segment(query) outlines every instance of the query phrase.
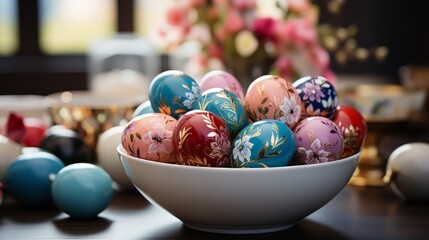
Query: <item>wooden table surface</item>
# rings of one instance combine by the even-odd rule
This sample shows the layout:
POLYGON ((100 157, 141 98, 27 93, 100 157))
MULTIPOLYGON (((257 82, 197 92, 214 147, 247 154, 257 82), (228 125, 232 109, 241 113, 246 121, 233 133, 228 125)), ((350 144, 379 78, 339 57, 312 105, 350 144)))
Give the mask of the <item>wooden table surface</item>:
POLYGON ((401 201, 386 187, 359 187, 348 185, 333 199, 326 205, 306 218, 300 221, 294 226, 287 230, 266 234, 244 235, 226 235, 201 232, 187 228, 182 222, 158 207, 151 204, 135 190, 124 192, 117 192, 108 208, 100 214, 98 218, 87 220, 74 220, 54 208, 42 210, 29 210, 17 204, 8 197, 0 208, 0 239, 74 239, 78 238, 95 239, 429 239, 429 203, 414 203, 401 201))

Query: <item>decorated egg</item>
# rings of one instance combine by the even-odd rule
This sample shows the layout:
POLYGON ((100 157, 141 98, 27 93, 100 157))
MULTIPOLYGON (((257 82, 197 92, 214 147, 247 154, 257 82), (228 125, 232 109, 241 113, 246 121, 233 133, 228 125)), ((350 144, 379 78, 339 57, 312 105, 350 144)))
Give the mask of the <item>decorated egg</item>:
POLYGON ((231 74, 225 71, 221 70, 212 70, 203 75, 199 84, 201 88, 201 91, 205 91, 212 88, 222 88, 230 91, 237 95, 240 99, 244 99, 244 93, 243 89, 241 85, 235 77, 231 74))
POLYGON ((249 118, 253 121, 256 121, 266 119, 274 119, 279 120, 287 124, 292 130, 301 118, 301 102, 297 92, 291 83, 280 77, 272 75, 265 75, 258 78, 250 84, 245 96, 245 108, 249 118))
POLYGON ((334 123, 340 128, 344 142, 344 148, 341 157, 342 158, 348 157, 357 153, 360 151, 363 145, 366 138, 367 130, 366 122, 361 114, 354 108, 350 106, 345 105, 343 106, 338 106, 333 119, 334 123))
POLYGON ((134 111, 132 117, 133 118, 140 115, 147 113, 153 113, 154 111, 151 105, 151 103, 149 99, 138 106, 134 111))
POLYGON ((320 116, 330 118, 334 116, 338 102, 337 93, 333 85, 326 78, 319 76, 308 76, 299 79, 294 82, 293 85, 298 93, 301 100, 302 108, 302 119, 307 117, 316 116, 320 116))
POLYGON ((7 168, 8 168, 12 161, 14 161, 21 153, 21 146, 15 142, 6 137, 2 135, 0 135, 0 181, 1 183, 4 179, 4 175, 7 168))
POLYGON ((172 141, 173 131, 175 127, 177 120, 171 116, 161 113, 147 113, 134 118, 127 124, 121 136, 121 143, 127 153, 135 157, 161 162, 173 163, 177 162, 174 151, 172 141))
POLYGON ((41 142, 39 147, 53 154, 59 158, 66 165, 81 162, 91 162, 91 154, 89 146, 87 145, 79 134, 61 125, 55 125, 50 127, 46 130, 43 138, 41 142))
POLYGON ((420 201, 429 201, 429 190, 428 186, 429 178, 429 158, 427 157, 429 150, 429 144, 422 142, 412 142, 401 146, 394 150, 390 155, 388 159, 384 180, 392 190, 394 194, 403 200, 420 201))
POLYGON ((213 113, 205 110, 193 110, 182 116, 178 121, 173 133, 173 144, 180 164, 187 165, 211 167, 224 167, 229 165, 230 145, 230 137, 226 126, 222 119, 213 113))
POLYGON ((56 156, 47 152, 39 151, 37 152, 33 152, 20 155, 12 162, 6 170, 4 183, 11 194, 17 201, 26 206, 33 207, 46 207, 52 205, 50 174, 57 174, 64 166, 64 163, 56 156))
POLYGON ((194 104, 197 98, 201 95, 201 91, 200 87, 195 80, 181 71, 175 70, 168 70, 157 75, 152 81, 149 88, 149 96, 152 107, 154 111, 170 115, 177 119, 186 112, 193 109, 194 104))
POLYGON ((296 142, 296 152, 292 164, 313 164, 334 161, 340 158, 343 148, 343 140, 341 131, 337 125, 331 120, 324 117, 317 116, 315 117, 310 117, 303 120, 298 124, 294 130, 294 134, 296 142))
POLYGON ((52 183, 52 197, 57 207, 64 212, 74 218, 91 218, 95 217, 109 205, 113 195, 112 180, 107 172, 95 165, 88 163, 75 163, 67 166, 60 170, 55 177, 52 183))
POLYGON ((263 168, 283 166, 287 165, 294 155, 296 145, 292 130, 287 125, 280 121, 276 120, 261 120, 250 124, 243 129, 237 136, 232 143, 232 153, 230 158, 232 167, 241 168, 263 168))
POLYGON ((125 173, 118 156, 116 149, 119 144, 121 144, 121 137, 124 130, 126 126, 116 126, 111 128, 100 134, 97 143, 96 147, 97 159, 99 164, 111 177, 121 188, 132 188, 133 186, 131 182, 125 173))
POLYGON ((204 91, 202 95, 198 98, 194 106, 194 109, 206 110, 212 112, 221 118, 224 122, 229 132, 231 138, 234 138, 242 128, 243 128, 248 124, 248 120, 247 115, 245 111, 244 106, 237 96, 232 92, 228 90, 220 88, 211 88, 211 89, 204 91))

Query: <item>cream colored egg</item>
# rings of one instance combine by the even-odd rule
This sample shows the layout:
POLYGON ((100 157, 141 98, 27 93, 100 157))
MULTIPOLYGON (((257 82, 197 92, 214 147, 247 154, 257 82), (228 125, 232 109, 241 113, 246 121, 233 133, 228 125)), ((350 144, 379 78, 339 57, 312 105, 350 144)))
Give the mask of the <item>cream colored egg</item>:
POLYGON ((99 165, 107 172, 108 172, 112 179, 122 188, 128 189, 133 187, 132 183, 127 176, 121 164, 116 150, 118 145, 121 144, 121 135, 125 127, 126 126, 116 126, 107 130, 100 135, 97 144, 96 148, 97 158, 99 165))
POLYGON ((415 142, 403 145, 394 150, 389 157, 386 171, 385 182, 388 183, 394 193, 403 200, 416 200, 418 201, 429 200, 429 189, 428 185, 429 181, 429 143, 415 142))
POLYGON ((0 135, 0 182, 2 182, 4 177, 5 172, 8 167, 12 161, 14 161, 21 153, 21 146, 8 138, 2 135, 0 135))

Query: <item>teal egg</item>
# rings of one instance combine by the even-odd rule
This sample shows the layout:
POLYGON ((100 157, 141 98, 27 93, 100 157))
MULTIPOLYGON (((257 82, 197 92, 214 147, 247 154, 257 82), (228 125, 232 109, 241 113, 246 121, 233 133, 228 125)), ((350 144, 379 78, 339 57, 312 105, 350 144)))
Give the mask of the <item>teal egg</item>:
POLYGON ((88 163, 76 163, 67 166, 60 170, 56 176, 52 184, 52 196, 55 203, 59 209, 74 218, 94 218, 108 206, 112 198, 113 194, 112 179, 106 171, 95 165, 88 163))
POLYGON ((232 153, 230 159, 232 167, 239 168, 263 168, 285 166, 290 162, 293 157, 296 148, 296 144, 292 130, 284 123, 278 120, 273 120, 261 120, 250 124, 241 130, 232 143, 232 153))
POLYGON ((185 113, 193 109, 196 100, 201 94, 201 89, 197 82, 192 78, 181 71, 175 70, 168 70, 159 74, 153 79, 149 88, 149 98, 154 111, 169 115, 177 119, 185 113))
POLYGON ((53 203, 51 195, 51 185, 50 174, 56 174, 64 167, 64 163, 57 157, 51 153, 40 151, 31 151, 20 155, 9 165, 5 172, 5 184, 8 190, 15 199, 20 203, 26 206, 35 208, 51 206, 53 203))
POLYGON ((206 110, 211 112, 220 117, 224 122, 232 139, 248 124, 248 120, 246 112, 244 106, 236 94, 228 90, 220 88, 213 88, 205 91, 202 94, 197 100, 194 106, 194 109, 206 110))

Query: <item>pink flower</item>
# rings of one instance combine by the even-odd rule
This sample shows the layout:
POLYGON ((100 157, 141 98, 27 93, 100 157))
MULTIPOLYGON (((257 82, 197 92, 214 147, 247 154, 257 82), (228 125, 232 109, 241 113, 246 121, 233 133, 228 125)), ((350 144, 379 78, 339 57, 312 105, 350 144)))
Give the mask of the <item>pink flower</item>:
POLYGON ((282 43, 287 45, 290 44, 295 44, 301 47, 312 44, 316 43, 318 39, 317 37, 317 33, 311 22, 305 19, 289 19, 291 20, 278 22, 276 25, 276 33, 277 37, 282 43))
POLYGON ((172 144, 172 131, 169 131, 165 129, 163 125, 158 123, 153 127, 153 131, 149 131, 149 132, 143 135, 142 139, 144 143, 149 144, 148 151, 149 154, 154 153, 160 152, 171 153, 173 145, 172 144))
POLYGON ((305 155, 306 160, 305 161, 306 164, 313 164, 327 162, 329 161, 328 157, 330 153, 322 149, 322 145, 320 139, 316 138, 312 143, 310 147, 312 148, 308 150, 303 147, 298 147, 298 152, 303 155, 305 155))
POLYGON ((274 66, 278 72, 277 74, 283 78, 287 80, 291 80, 293 75, 293 65, 289 58, 283 55, 281 56, 279 56, 276 61, 274 66))
POLYGON ((180 6, 174 6, 169 9, 168 9, 166 14, 167 16, 167 23, 174 26, 182 25, 187 19, 188 13, 187 14, 188 9, 184 7, 180 6))
POLYGON ((321 102, 321 97, 323 97, 325 96, 323 92, 322 93, 321 88, 319 85, 312 83, 309 82, 305 83, 304 87, 302 90, 304 93, 303 100, 308 100, 308 99, 312 102, 316 100, 317 102, 321 102))
POLYGON ((259 39, 266 40, 264 39, 275 41, 275 26, 276 22, 273 18, 269 17, 265 17, 263 18, 256 18, 253 23, 252 27, 255 34, 259 39))
POLYGON ((317 44, 313 44, 307 49, 307 53, 308 61, 314 65, 315 66, 321 69, 325 69, 329 67, 329 61, 330 63, 329 55, 326 50, 319 45, 317 44))
POLYGON ((225 29, 226 33, 230 33, 231 34, 236 33, 243 29, 244 28, 244 24, 243 20, 240 16, 238 12, 233 10, 229 10, 228 13, 228 17, 226 18, 225 25, 225 29))

